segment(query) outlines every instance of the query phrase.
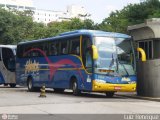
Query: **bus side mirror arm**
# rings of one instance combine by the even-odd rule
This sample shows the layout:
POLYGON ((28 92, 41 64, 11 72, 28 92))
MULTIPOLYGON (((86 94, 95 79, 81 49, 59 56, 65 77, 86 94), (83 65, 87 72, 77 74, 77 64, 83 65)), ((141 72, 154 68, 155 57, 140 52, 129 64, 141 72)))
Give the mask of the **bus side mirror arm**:
POLYGON ((94 45, 92 45, 93 57, 94 60, 97 60, 98 58, 98 51, 96 46, 94 45))
POLYGON ((145 51, 141 48, 137 48, 137 51, 141 53, 142 59, 141 57, 142 62, 145 62, 146 60, 146 55, 145 51))

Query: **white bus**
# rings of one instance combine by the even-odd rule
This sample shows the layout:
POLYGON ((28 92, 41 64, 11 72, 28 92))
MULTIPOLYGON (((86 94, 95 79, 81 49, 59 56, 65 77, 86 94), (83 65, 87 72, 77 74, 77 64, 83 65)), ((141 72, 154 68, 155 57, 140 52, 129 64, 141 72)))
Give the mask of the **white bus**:
POLYGON ((10 87, 14 87, 16 86, 15 73, 15 66, 16 50, 16 45, 0 45, 0 84, 8 85, 9 83, 10 87))

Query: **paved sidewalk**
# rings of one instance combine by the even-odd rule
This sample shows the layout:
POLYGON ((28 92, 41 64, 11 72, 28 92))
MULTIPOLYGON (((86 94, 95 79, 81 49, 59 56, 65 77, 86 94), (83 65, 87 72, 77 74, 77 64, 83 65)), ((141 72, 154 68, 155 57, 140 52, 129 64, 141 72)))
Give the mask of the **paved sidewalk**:
POLYGON ((118 93, 114 93, 118 96, 128 97, 132 98, 146 100, 155 101, 160 102, 160 97, 147 97, 141 96, 137 96, 137 93, 135 92, 116 92, 118 93))

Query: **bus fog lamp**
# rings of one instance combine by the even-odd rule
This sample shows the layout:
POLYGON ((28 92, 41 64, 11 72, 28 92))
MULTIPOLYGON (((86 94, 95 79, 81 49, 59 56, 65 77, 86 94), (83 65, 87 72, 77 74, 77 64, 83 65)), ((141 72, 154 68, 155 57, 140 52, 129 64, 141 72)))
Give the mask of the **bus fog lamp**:
POLYGON ((106 81, 104 80, 96 79, 95 81, 99 83, 106 83, 106 81))
POLYGON ((133 81, 131 81, 127 83, 131 84, 135 84, 137 82, 133 81))

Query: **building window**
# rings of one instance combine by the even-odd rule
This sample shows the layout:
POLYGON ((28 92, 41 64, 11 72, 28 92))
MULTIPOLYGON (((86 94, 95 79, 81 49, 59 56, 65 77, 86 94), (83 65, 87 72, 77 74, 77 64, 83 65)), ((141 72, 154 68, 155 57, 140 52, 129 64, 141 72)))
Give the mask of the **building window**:
MULTIPOLYGON (((142 48, 145 52, 146 54, 146 58, 148 59, 152 59, 153 57, 153 40, 150 40, 146 41, 142 41, 138 42, 138 47, 142 48)), ((140 59, 141 58, 141 54, 139 52, 138 54, 138 58, 140 59)))

